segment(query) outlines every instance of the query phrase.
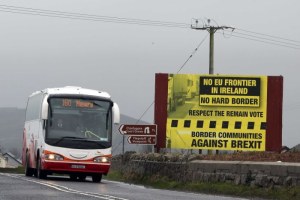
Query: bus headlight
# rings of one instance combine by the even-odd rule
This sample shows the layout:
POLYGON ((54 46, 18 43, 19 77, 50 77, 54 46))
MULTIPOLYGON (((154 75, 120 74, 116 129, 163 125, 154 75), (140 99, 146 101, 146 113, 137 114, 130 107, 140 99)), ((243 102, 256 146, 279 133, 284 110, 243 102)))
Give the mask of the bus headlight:
POLYGON ((46 160, 51 160, 60 161, 64 160, 63 156, 56 154, 46 154, 45 157, 46 160))
POLYGON ((110 162, 110 158, 108 157, 96 157, 95 159, 94 157, 94 162, 99 163, 109 163, 110 162))

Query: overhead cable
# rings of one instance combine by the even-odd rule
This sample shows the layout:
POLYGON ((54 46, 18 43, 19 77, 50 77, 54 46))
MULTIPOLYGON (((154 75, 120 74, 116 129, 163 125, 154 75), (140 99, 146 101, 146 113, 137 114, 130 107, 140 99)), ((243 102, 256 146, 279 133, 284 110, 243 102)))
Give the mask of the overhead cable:
POLYGON ((234 33, 230 34, 227 34, 225 33, 226 36, 230 36, 243 39, 259 42, 263 43, 268 44, 284 47, 294 49, 298 49, 296 50, 300 49, 300 47, 297 46, 299 45, 292 45, 282 44, 278 42, 273 42, 261 39, 256 39, 252 37, 248 37, 236 35, 234 33))
MULTIPOLYGON (((208 36, 210 34, 206 34, 206 35, 197 46, 191 54, 179 69, 177 72, 177 74, 181 71, 192 57, 198 50, 200 46, 201 46, 208 36)), ((147 108, 136 122, 137 125, 143 117, 154 104, 154 100, 147 108)))
POLYGON ((3 5, 0 4, 0 12, 5 12, 21 14, 34 15, 50 17, 62 18, 73 19, 81 20, 96 21, 106 22, 117 23, 133 24, 140 25, 157 26, 161 26, 179 28, 189 28, 189 24, 184 23, 172 22, 163 21, 147 20, 141 19, 127 18, 115 17, 96 15, 84 14, 80 13, 68 12, 55 11, 51 10, 39 9, 22 7, 3 5))
POLYGON ((236 30, 242 31, 253 34, 265 36, 279 39, 293 42, 300 43, 300 41, 294 40, 289 39, 277 36, 266 34, 256 32, 243 29, 236 28, 238 29, 236 30))
MULTIPOLYGON (((226 35, 235 36, 237 35, 242 37, 239 38, 251 39, 252 38, 253 40, 256 39, 256 41, 264 42, 268 42, 274 44, 281 44, 282 46, 291 47, 296 47, 294 48, 300 47, 300 42, 299 44, 292 42, 287 42, 287 40, 283 40, 273 39, 273 37, 269 38, 268 37, 264 37, 256 35, 247 34, 238 32, 239 31, 234 31, 236 32, 231 32, 228 34, 226 35)), ((224 30, 224 32, 227 32, 227 30, 224 30)))
MULTIPOLYGON (((170 22, 166 21, 150 20, 130 18, 115 17, 107 16, 95 15, 79 13, 71 12, 65 12, 52 10, 31 8, 32 7, 25 7, 6 5, 0 4, 0 12, 5 12, 10 13, 31 15, 38 16, 51 17, 69 19, 76 20, 97 21, 102 22, 115 23, 130 24, 148 26, 156 26, 172 28, 190 28, 190 25, 186 23, 170 22)), ((288 39, 281 37, 256 32, 243 29, 235 28, 235 32, 226 36, 232 36, 249 40, 266 43, 286 47, 296 49, 300 46, 300 41, 288 39)))
POLYGON ((195 49, 188 58, 179 69, 177 72, 177 74, 182 70, 187 63, 197 51, 199 48, 203 43, 205 41, 209 34, 207 34, 197 46, 195 49))

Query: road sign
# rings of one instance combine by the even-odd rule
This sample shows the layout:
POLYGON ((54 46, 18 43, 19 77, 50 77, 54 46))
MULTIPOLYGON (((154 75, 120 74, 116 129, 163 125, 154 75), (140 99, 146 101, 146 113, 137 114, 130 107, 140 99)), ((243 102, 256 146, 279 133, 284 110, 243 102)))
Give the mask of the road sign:
POLYGON ((155 145, 156 143, 156 136, 128 136, 127 140, 129 144, 136 144, 151 145, 155 145))
POLYGON ((127 124, 122 124, 119 128, 119 132, 123 135, 131 135, 148 136, 156 136, 157 134, 157 125, 149 124, 151 125, 145 125, 127 124))

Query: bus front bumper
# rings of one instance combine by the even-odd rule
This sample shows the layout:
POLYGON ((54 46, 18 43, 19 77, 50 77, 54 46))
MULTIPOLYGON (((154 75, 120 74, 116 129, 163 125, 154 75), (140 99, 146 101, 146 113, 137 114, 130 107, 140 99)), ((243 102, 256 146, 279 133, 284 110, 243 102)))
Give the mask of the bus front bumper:
POLYGON ((42 162, 42 169, 49 172, 66 173, 94 173, 107 174, 109 170, 110 166, 110 163, 97 163, 73 162, 53 161, 44 160, 44 162, 42 162))

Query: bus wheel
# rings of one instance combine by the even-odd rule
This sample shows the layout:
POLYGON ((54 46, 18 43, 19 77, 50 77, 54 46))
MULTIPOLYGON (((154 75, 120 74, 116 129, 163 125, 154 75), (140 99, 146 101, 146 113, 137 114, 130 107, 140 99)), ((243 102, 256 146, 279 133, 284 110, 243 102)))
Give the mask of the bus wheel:
POLYGON ((97 183, 101 182, 102 176, 102 174, 94 174, 96 175, 92 175, 92 181, 96 183, 97 183))
POLYGON ((86 177, 86 175, 84 175, 80 174, 79 176, 78 174, 79 181, 85 181, 86 177))
POLYGON ((76 181, 77 179, 77 175, 75 174, 70 174, 70 178, 72 181, 76 181))
POLYGON ((30 176, 34 175, 34 171, 32 167, 31 169, 29 166, 29 155, 27 151, 26 155, 25 166, 25 174, 26 176, 30 176))
POLYGON ((36 175, 37 173, 37 178, 41 179, 45 179, 47 176, 44 170, 41 169, 41 159, 38 159, 37 164, 37 169, 36 167, 37 170, 36 175))

